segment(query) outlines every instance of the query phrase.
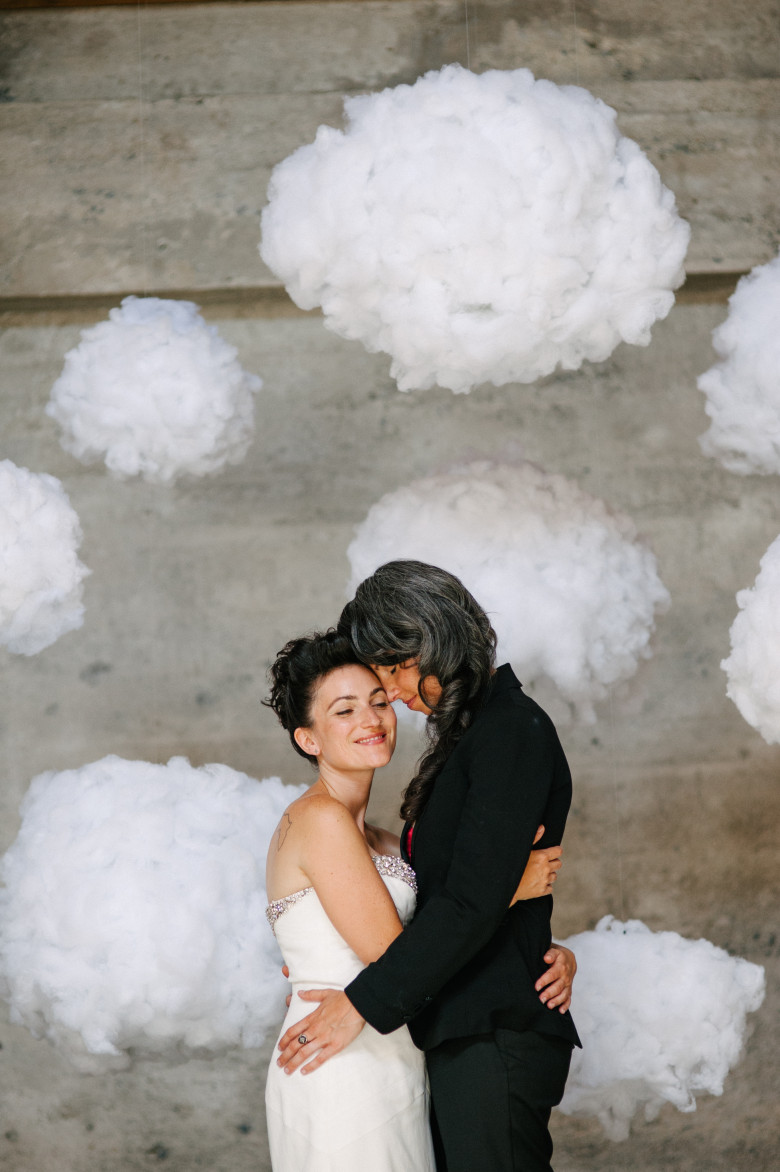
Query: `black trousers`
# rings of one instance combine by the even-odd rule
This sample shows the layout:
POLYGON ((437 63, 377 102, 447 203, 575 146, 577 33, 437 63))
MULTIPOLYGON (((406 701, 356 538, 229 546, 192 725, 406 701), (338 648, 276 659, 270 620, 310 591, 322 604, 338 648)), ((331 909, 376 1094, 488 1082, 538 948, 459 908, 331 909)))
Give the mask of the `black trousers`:
POLYGON ((432 1104, 432 1125, 438 1172, 552 1172, 550 1161, 553 1147, 548 1127, 551 1108, 561 1101, 573 1049, 565 1039, 537 1033, 499 1029, 493 1033, 448 1041, 426 1053, 432 1104))

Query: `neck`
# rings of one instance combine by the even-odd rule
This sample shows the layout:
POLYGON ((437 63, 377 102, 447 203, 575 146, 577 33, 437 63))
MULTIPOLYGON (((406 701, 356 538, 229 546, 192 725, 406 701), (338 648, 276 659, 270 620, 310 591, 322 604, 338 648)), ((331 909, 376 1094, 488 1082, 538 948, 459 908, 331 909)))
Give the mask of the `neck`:
POLYGON ((365 825, 365 816, 370 796, 374 772, 373 770, 351 772, 347 773, 332 767, 321 758, 318 763, 319 769, 319 776, 312 789, 320 789, 343 804, 349 811, 362 833, 365 825))

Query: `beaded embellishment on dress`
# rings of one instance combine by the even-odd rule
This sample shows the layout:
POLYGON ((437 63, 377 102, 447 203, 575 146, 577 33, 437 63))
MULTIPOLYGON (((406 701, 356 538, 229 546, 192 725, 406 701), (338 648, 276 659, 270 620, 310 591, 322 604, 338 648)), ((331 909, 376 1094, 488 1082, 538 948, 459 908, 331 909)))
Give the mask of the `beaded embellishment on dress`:
POLYGON ((373 860, 380 875, 399 878, 409 886, 416 895, 418 890, 416 874, 410 865, 401 858, 393 855, 372 855, 373 860))
MULTIPOLYGON (((372 859, 380 875, 402 879, 417 895, 417 883, 415 871, 400 857, 392 855, 380 855, 372 854, 372 859)), ((314 891, 312 886, 300 890, 268 904, 266 911, 266 917, 270 926, 274 931, 276 922, 282 914, 304 897, 314 891)))
POLYGON ((266 917, 270 926, 273 929, 277 919, 287 910, 305 896, 314 891, 314 887, 307 887, 282 898, 282 899, 269 903, 266 909, 266 917))

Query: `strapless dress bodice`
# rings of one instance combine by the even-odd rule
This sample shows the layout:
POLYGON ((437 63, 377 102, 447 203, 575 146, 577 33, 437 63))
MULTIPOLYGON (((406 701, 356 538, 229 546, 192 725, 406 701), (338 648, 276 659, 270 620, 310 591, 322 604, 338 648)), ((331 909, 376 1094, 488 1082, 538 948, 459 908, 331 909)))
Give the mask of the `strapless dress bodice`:
MULTIPOLYGON (((360 960, 330 922, 313 887, 308 887, 269 904, 265 912, 290 972, 290 981, 294 985, 345 987, 364 967, 360 960)), ((406 925, 414 914, 416 897, 416 878, 411 867, 397 856, 373 855, 373 861, 393 900, 402 923, 406 925)))

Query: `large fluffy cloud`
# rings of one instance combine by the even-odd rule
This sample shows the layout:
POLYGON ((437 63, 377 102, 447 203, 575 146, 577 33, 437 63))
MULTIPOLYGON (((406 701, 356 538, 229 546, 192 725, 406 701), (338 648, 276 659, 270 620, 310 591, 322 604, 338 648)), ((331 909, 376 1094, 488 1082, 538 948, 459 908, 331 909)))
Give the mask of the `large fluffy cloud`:
POLYGON ((50 645, 62 635, 82 625, 84 612, 82 600, 84 578, 89 572, 76 555, 82 536, 79 520, 59 480, 47 474, 36 474, 5 460, 0 462, 0 642, 12 652, 31 655, 50 645))
POLYGON ((66 355, 63 372, 53 386, 47 412, 60 424, 62 446, 85 463, 105 456, 106 468, 119 477, 140 475, 151 482, 170 483, 183 473, 200 476, 244 459, 254 431, 254 393, 262 386, 261 379, 242 370, 233 347, 221 338, 215 327, 206 324, 193 302, 129 297, 109 313, 109 320, 83 331, 81 343, 66 355))
POLYGON ((727 693, 748 723, 757 730, 768 743, 780 743, 780 537, 777 537, 764 555, 753 587, 739 592, 735 598, 740 609, 730 631, 731 655, 720 663, 727 676, 727 693))
POLYGON ((690 229, 676 214, 674 198, 637 144, 618 133, 614 111, 583 89, 535 79, 528 70, 474 74, 454 64, 407 85, 345 100, 346 131, 320 126, 314 142, 299 149, 275 168, 263 217, 261 255, 302 308, 322 307, 327 325, 340 335, 392 356, 392 372, 402 391, 437 384, 464 393, 480 382, 530 382, 558 367, 575 370, 585 360, 604 360, 621 341, 647 345, 653 321, 666 315, 674 302, 672 291, 680 282, 690 229))
POLYGON ((0 898, 0 973, 13 1020, 56 1043, 81 1069, 126 1065, 132 1054, 216 1053, 232 1046, 259 1046, 267 1027, 283 1015, 285 987, 278 950, 265 919, 265 852, 282 810, 304 787, 285 787, 277 777, 258 782, 221 764, 193 768, 184 758, 174 758, 165 766, 110 756, 80 768, 37 776, 23 802, 20 834, 3 859, 0 898))
POLYGON ((764 968, 733 956, 705 940, 687 940, 672 932, 653 932, 638 920, 622 923, 607 915, 592 932, 584 932, 564 942, 577 953, 578 972, 574 987, 572 1010, 584 1047, 574 1052, 571 1071, 560 1110, 567 1114, 596 1115, 609 1136, 616 1141, 627 1137, 632 1117, 642 1107, 647 1119, 654 1118, 666 1101, 683 1111, 695 1111, 697 1093, 721 1094, 726 1076, 741 1054, 746 1033, 746 1014, 757 1009, 764 999, 764 968))
POLYGON ((442 566, 460 577, 490 615, 498 635, 500 656, 511 660, 526 683, 544 675, 554 682, 563 697, 590 717, 592 703, 604 697, 609 686, 632 676, 640 658, 648 656, 655 611, 665 609, 670 598, 658 575, 655 557, 638 539, 634 525, 626 515, 617 514, 561 476, 548 474, 529 464, 514 466, 480 461, 413 482, 384 496, 369 510, 348 550, 352 571, 350 592, 381 563, 397 558, 414 558, 442 566))
POLYGON ((700 437, 700 445, 706 455, 715 457, 730 471, 742 474, 759 473, 780 473, 780 293, 780 256, 769 263, 758 267, 740 281, 730 300, 727 320, 713 331, 713 345, 722 359, 698 378, 698 387, 707 396, 706 411, 712 421, 709 430, 700 437))

